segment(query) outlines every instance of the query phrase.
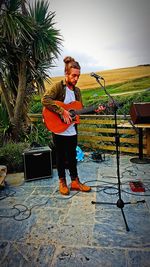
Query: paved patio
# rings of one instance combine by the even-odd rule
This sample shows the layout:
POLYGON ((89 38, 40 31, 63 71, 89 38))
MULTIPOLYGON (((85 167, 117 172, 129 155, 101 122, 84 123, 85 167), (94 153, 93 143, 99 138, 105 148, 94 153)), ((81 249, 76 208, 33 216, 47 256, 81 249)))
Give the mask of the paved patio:
MULTIPOLYGON (((115 155, 106 155, 104 162, 93 162, 90 153, 83 161, 78 163, 79 174, 82 181, 93 187, 91 193, 71 192, 69 196, 61 196, 58 191, 58 183, 56 169, 53 169, 53 174, 52 178, 36 180, 28 182, 24 182, 24 173, 7 175, 6 180, 8 185, 4 190, 0 190, 1 197, 0 206, 1 221, 0 234, 0 267, 16 267, 20 266, 45 267, 73 267, 77 266, 96 267, 106 266, 121 267, 146 267, 150 266, 150 164, 136 164, 130 162, 130 156, 120 155, 121 196, 125 205, 123 211, 130 231, 127 231, 121 209, 117 207, 118 195, 116 157, 115 155), (135 193, 130 190, 129 182, 139 180, 143 181, 146 191, 141 193, 135 193), (100 201, 114 203, 115 205, 103 204, 99 204, 100 201), (144 199, 145 203, 136 203, 144 199), (92 200, 97 204, 91 204, 92 200), (133 204, 125 204, 130 201, 133 204)), ((68 184, 70 179, 68 174, 68 184)))

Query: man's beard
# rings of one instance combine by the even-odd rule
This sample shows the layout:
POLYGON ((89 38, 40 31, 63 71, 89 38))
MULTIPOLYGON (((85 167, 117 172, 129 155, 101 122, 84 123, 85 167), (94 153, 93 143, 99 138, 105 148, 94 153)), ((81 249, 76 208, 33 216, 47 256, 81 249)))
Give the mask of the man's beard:
POLYGON ((70 87, 74 87, 76 85, 71 82, 68 82, 68 84, 70 87))

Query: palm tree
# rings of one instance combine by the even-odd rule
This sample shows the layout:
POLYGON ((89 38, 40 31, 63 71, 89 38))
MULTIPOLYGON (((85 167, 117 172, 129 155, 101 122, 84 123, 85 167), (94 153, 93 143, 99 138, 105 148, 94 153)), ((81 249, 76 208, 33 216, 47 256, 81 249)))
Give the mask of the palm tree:
POLYGON ((55 13, 49 11, 49 6, 48 1, 38 0, 33 5, 27 5, 25 0, 5 0, 0 2, 0 56, 1 60, 0 65, 0 84, 11 125, 12 137, 15 140, 19 140, 21 133, 27 129, 28 123, 27 117, 28 105, 31 95, 35 89, 40 92, 44 90, 44 82, 48 77, 48 69, 53 66, 53 61, 59 56, 62 39, 59 30, 54 28, 54 23, 55 13))

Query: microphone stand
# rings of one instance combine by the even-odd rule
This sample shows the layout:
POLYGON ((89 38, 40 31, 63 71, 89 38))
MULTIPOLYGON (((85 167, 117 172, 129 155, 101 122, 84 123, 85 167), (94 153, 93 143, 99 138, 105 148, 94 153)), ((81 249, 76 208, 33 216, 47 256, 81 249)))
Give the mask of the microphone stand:
MULTIPOLYGON (((119 105, 114 99, 106 90, 105 86, 105 82, 104 78, 100 77, 96 77, 95 76, 96 80, 104 90, 106 94, 111 99, 113 106, 114 110, 115 128, 115 136, 116 150, 116 154, 117 170, 118 186, 118 190, 119 200, 118 198, 117 203, 103 202, 98 202, 92 201, 91 204, 104 204, 113 205, 117 205, 117 207, 121 209, 122 214, 125 224, 127 232, 128 231, 130 231, 130 230, 127 223, 124 212, 123 207, 124 209, 124 205, 128 204, 132 204, 133 203, 129 202, 124 203, 121 196, 121 189, 120 172, 120 160, 119 162, 120 156, 119 158, 120 154, 119 151, 120 141, 118 129, 117 120, 117 112, 119 105), (104 83, 104 85, 100 82, 100 78, 103 79, 104 83)), ((136 201, 136 203, 144 203, 145 201, 146 200, 142 200, 140 201, 136 201)))

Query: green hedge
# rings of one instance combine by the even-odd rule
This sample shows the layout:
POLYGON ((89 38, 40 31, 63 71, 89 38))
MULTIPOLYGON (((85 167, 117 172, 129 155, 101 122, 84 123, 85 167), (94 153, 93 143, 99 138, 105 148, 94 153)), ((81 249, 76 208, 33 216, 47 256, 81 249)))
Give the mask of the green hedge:
POLYGON ((30 146, 29 145, 28 143, 19 143, 9 142, 2 147, 1 146, 0 153, 0 164, 2 165, 6 165, 7 167, 8 172, 22 172, 23 170, 23 155, 22 155, 25 149, 26 149, 30 146))

